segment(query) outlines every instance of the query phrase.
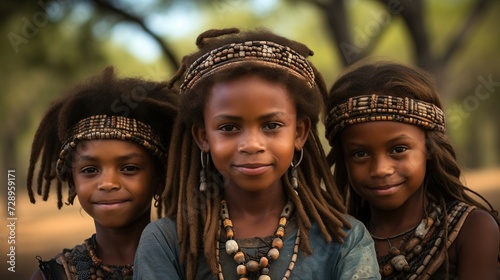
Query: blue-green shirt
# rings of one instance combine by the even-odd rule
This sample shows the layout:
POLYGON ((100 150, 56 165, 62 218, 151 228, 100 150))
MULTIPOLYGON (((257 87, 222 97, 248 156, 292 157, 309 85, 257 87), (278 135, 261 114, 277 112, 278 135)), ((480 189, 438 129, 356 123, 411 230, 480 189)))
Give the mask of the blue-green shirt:
MULTIPOLYGON (((354 218, 347 216, 348 221, 352 224, 352 229, 346 229, 347 235, 343 244, 332 242, 327 244, 315 222, 309 232, 309 241, 313 251, 313 255, 305 255, 300 251, 290 278, 295 279, 321 280, 330 279, 380 279, 380 275, 373 241, 364 225, 354 218)), ((185 279, 185 267, 181 265, 179 259, 180 249, 177 238, 175 221, 167 218, 163 218, 150 223, 144 230, 136 253, 134 267, 134 279, 185 279)), ((273 279, 282 279, 290 263, 297 232, 296 225, 291 226, 287 225, 286 234, 284 238, 284 245, 280 252, 280 257, 270 265, 269 276, 273 279)), ((238 279, 236 272, 236 262, 225 252, 222 242, 220 250, 220 256, 224 278, 229 280, 238 279)), ((251 238, 249 239, 236 239, 241 249, 253 256, 262 242, 262 249, 269 248, 260 238, 251 238)), ((216 280, 217 276, 210 273, 201 249, 201 255, 198 264, 196 280, 216 280)))

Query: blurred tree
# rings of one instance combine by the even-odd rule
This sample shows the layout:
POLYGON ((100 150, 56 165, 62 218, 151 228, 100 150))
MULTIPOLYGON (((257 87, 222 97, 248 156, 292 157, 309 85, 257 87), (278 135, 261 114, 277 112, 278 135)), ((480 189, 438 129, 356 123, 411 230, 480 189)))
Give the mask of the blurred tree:
MULTIPOLYGON (((432 72, 437 79, 446 104, 451 108, 448 112, 453 120, 451 133, 463 149, 467 149, 467 163, 471 168, 484 165, 481 138, 466 134, 479 123, 479 114, 473 114, 475 90, 479 84, 489 83, 489 89, 496 89, 500 74, 498 67, 498 36, 494 36, 497 17, 493 11, 499 11, 499 2, 490 0, 434 1, 384 0, 278 0, 266 2, 267 10, 260 7, 265 2, 254 0, 149 0, 145 1, 119 0, 20 0, 0 2, 0 29, 6 35, 0 48, 2 64, 0 81, 9 94, 0 96, 0 112, 2 129, 5 136, 2 140, 3 165, 15 166, 18 137, 33 127, 33 116, 39 116, 49 101, 62 86, 88 75, 110 61, 107 51, 110 29, 124 22, 136 25, 155 41, 163 54, 164 69, 175 71, 186 48, 181 39, 174 39, 155 29, 148 20, 155 14, 166 13, 180 4, 195 10, 205 20, 193 19, 199 26, 195 28, 198 33, 209 27, 241 26, 245 27, 266 26, 273 30, 315 45, 315 51, 321 55, 313 58, 329 83, 343 67, 369 56, 384 55, 417 65, 432 72)), ((497 95, 490 94, 487 102, 480 101, 481 109, 490 110, 490 104, 498 101, 497 95)), ((499 135, 491 132, 487 137, 498 155, 499 135)), ((489 114, 498 120, 499 110, 494 109, 489 114)), ((194 32, 190 35, 190 47, 194 46, 194 32)), ((500 132, 498 121, 490 125, 500 132)), ((497 156, 487 162, 499 164, 497 156)))

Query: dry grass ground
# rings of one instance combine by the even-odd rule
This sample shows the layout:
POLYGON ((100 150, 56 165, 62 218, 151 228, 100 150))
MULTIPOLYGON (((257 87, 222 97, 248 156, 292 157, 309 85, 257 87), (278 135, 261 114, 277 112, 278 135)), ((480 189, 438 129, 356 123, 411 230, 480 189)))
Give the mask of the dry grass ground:
MULTIPOLYGON (((9 233, 7 226, 0 226, 0 247, 1 251, 0 262, 0 279, 9 280, 29 279, 30 275, 37 267, 37 262, 35 258, 38 255, 48 258, 52 257, 65 247, 71 247, 80 243, 94 232, 93 220, 81 209, 77 201, 74 206, 64 206, 62 210, 57 210, 55 201, 39 202, 35 205, 30 204, 27 197, 19 195, 17 199, 17 216, 15 237, 16 243, 16 272, 12 273, 6 269, 10 266, 7 262, 8 245, 7 240, 9 233)), ((493 204, 496 209, 500 209, 500 168, 471 172, 465 172, 464 179, 469 186, 483 195, 493 204)), ((3 208, 1 212, 6 225, 7 223, 3 208)))

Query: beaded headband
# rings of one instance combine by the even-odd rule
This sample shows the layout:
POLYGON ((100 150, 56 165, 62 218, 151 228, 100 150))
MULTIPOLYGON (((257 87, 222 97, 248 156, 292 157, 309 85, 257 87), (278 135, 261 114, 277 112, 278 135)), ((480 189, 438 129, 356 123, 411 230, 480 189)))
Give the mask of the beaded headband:
POLYGON ((66 162, 72 150, 76 149, 77 145, 80 141, 89 140, 112 139, 131 141, 147 149, 154 156, 164 161, 166 150, 161 143, 159 135, 154 132, 150 126, 137 120, 120 116, 95 115, 81 120, 68 132, 69 137, 63 144, 56 165, 56 171, 61 180, 65 180, 68 166, 66 162))
POLYGON ((305 80, 310 88, 313 88, 315 84, 314 80, 315 78, 314 72, 307 59, 290 48, 273 42, 265 41, 248 41, 241 43, 233 43, 222 46, 207 53, 196 60, 188 69, 184 80, 181 86, 181 90, 186 90, 192 88, 197 81, 202 77, 211 75, 216 71, 220 71, 222 67, 228 66, 232 64, 252 61, 268 65, 271 67, 280 67, 288 71, 298 77, 305 80))
POLYGON ((422 127, 427 130, 445 131, 445 117, 443 111, 435 105, 430 103, 405 97, 398 97, 372 94, 374 95, 365 95, 351 98, 347 101, 336 106, 330 111, 326 119, 326 131, 330 131, 327 136, 330 140, 346 127, 354 124, 375 121, 393 121, 416 125, 422 127))

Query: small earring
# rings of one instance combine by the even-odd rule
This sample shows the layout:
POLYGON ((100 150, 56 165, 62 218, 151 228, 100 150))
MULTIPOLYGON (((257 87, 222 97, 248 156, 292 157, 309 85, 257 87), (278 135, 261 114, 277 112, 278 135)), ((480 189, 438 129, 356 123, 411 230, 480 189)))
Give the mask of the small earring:
POLYGON ((298 176, 297 167, 301 162, 303 158, 303 148, 301 148, 300 152, 300 157, 297 163, 295 164, 293 164, 293 159, 290 165, 291 165, 292 168, 291 173, 291 182, 292 186, 294 189, 298 189, 298 176))
POLYGON ((153 197, 154 201, 154 207, 157 208, 158 208, 160 201, 160 194, 156 193, 155 193, 153 197))
POLYGON ((210 155, 209 157, 209 153, 207 153, 206 163, 205 165, 204 156, 204 152, 205 151, 201 150, 201 165, 202 169, 200 172, 200 184, 199 188, 200 192, 205 192, 207 188, 206 177, 206 166, 208 166, 210 155))

